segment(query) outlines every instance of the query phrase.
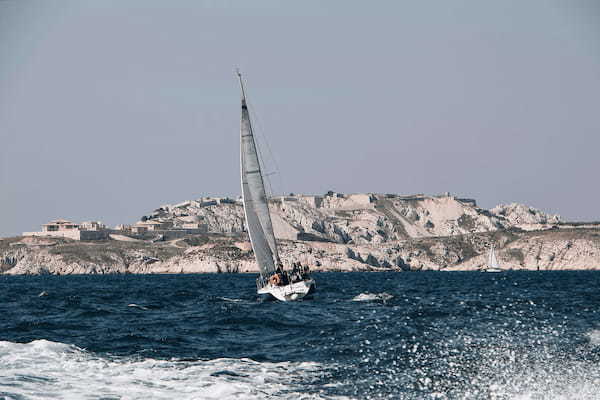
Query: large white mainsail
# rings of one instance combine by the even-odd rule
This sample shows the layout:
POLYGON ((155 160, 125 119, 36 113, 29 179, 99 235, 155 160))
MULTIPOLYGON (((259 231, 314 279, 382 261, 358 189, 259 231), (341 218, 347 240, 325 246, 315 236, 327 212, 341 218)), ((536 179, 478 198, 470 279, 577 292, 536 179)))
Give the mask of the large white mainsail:
POLYGON ((280 263, 274 234, 262 175, 252 128, 246 101, 244 88, 241 76, 238 72, 242 92, 240 142, 242 192, 247 228, 262 278, 268 278, 276 270, 276 266, 280 263))

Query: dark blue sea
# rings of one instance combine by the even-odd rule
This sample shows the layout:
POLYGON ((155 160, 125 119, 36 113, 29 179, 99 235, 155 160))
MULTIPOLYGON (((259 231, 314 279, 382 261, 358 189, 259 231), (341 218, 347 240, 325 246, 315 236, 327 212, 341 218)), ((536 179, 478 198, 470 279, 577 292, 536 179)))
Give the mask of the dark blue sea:
POLYGON ((600 272, 518 272, 496 273, 460 272, 420 272, 412 273, 316 273, 317 291, 311 300, 288 303, 262 301, 255 296, 254 275, 212 275, 0 276, 0 398, 5 399, 500 399, 600 399, 600 272))

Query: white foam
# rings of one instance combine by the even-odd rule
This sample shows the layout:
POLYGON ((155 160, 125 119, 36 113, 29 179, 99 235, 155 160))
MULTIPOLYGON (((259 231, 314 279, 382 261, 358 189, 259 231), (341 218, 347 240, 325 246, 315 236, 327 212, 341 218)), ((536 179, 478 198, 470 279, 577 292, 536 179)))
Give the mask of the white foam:
MULTIPOLYGON (((592 348, 586 343, 574 348, 567 341, 563 341, 564 331, 555 330, 557 326, 551 326, 548 330, 542 329, 530 335, 539 335, 536 341, 533 336, 525 338, 509 330, 482 337, 457 331, 457 335, 449 335, 434 343, 429 338, 413 336, 400 347, 393 340, 381 339, 392 336, 384 324, 370 324, 366 329, 380 331, 368 339, 357 340, 357 346, 360 357, 355 363, 357 372, 344 378, 342 384, 367 398, 479 399, 560 400, 600 400, 600 364, 596 363, 592 348), (411 395, 412 388, 419 390, 419 395, 411 395)), ((593 344, 600 336, 600 330, 586 333, 593 344)))
POLYGON ((592 330, 588 332, 587 331, 586 335, 592 345, 597 346, 599 346, 600 344, 600 330, 592 330))
POLYGON ((128 304, 128 307, 137 308, 143 310, 149 310, 148 308, 134 303, 130 303, 132 304, 128 304))
POLYGON ((365 292, 367 293, 362 293, 356 296, 351 300, 354 301, 361 302, 376 301, 382 301, 384 302, 393 298, 394 296, 385 292, 381 293, 373 293, 365 292))
POLYGON ((316 399, 324 398, 320 393, 307 394, 306 382, 310 382, 322 372, 323 367, 316 363, 300 362, 262 363, 247 359, 218 359, 207 361, 188 361, 100 357, 71 345, 42 340, 37 340, 26 344, 0 341, 0 392, 9 397, 78 399, 87 398, 160 399, 260 399, 274 397, 284 399, 316 399))
POLYGON ((462 388, 462 393, 477 393, 471 398, 478 398, 532 400, 542 399, 555 400, 598 400, 600 391, 600 382, 598 378, 600 370, 596 364, 586 360, 579 360, 571 355, 563 354, 550 346, 544 346, 539 340, 536 347, 526 348, 514 346, 510 340, 499 340, 497 345, 481 347, 476 353, 479 359, 479 374, 469 379, 469 383, 462 388))
POLYGON ((245 300, 239 299, 235 299, 224 297, 218 297, 218 299, 223 301, 230 302, 242 302, 245 300))

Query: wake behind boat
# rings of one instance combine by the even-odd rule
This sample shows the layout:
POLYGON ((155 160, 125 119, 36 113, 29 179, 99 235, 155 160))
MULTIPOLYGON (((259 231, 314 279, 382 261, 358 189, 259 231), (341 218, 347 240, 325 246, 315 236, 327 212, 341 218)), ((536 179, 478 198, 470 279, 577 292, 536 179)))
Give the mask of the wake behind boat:
POLYGON ((241 74, 237 72, 240 84, 242 97, 241 106, 240 153, 242 192, 246 223, 248 232, 254 253, 260 272, 260 276, 257 280, 257 293, 263 295, 270 295, 281 301, 299 300, 315 290, 315 282, 311 277, 307 266, 303 267, 295 262, 291 271, 285 271, 279 256, 276 240, 274 234, 264 183, 246 100, 244 87, 241 74))

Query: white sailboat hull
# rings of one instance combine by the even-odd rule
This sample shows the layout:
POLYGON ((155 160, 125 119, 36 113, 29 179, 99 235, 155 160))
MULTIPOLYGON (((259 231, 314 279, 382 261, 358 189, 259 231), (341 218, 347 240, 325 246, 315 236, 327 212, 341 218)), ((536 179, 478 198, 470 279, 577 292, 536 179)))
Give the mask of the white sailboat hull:
POLYGON ((279 301, 291 301, 300 300, 313 291, 314 291, 315 283, 313 279, 309 279, 287 285, 275 286, 269 284, 257 290, 259 295, 271 295, 279 301))
POLYGON ((498 268, 487 268, 482 270, 484 271, 482 272, 495 273, 502 272, 505 270, 498 268))

